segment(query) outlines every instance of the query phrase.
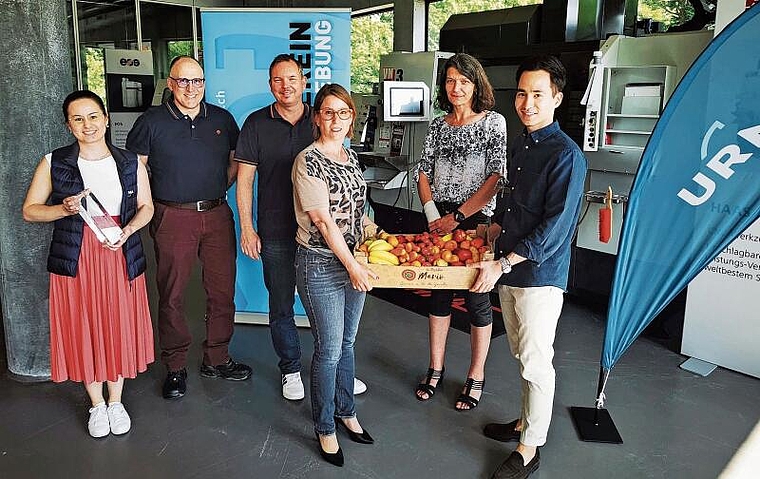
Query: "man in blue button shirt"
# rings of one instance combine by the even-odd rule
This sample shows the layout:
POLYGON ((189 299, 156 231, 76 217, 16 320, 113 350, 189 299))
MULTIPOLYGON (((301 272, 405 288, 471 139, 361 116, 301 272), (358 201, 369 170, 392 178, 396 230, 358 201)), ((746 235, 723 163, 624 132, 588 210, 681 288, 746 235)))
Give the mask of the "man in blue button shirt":
POLYGON ((555 109, 561 104, 566 78, 565 68, 555 56, 530 58, 521 64, 516 75, 518 86, 514 107, 525 128, 512 145, 508 162, 508 186, 505 193, 503 217, 489 228, 489 238, 494 238, 498 260, 481 262, 478 266, 481 270, 471 290, 478 292, 490 291, 497 282, 499 296, 511 353, 519 361, 522 380, 521 417, 507 424, 490 423, 483 429, 486 436, 503 442, 518 441, 517 449, 495 470, 492 479, 525 478, 538 468, 540 459, 538 447, 544 445, 551 419, 555 385, 555 372, 552 364, 554 338, 563 303, 563 292, 567 285, 571 244, 579 214, 587 166, 581 150, 560 128, 554 117, 555 109))

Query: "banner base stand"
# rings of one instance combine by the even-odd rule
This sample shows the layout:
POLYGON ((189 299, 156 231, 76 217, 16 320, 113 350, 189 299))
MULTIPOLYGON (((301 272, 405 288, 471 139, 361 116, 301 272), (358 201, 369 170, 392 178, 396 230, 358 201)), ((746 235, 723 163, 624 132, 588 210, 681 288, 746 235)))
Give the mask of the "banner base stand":
POLYGON ((712 373, 717 367, 716 365, 693 357, 682 363, 679 367, 685 370, 699 375, 705 377, 712 373))
POLYGON ((617 444, 622 444, 623 441, 609 413, 606 409, 599 409, 591 407, 570 407, 570 413, 577 432, 581 440, 587 442, 595 442, 617 444))

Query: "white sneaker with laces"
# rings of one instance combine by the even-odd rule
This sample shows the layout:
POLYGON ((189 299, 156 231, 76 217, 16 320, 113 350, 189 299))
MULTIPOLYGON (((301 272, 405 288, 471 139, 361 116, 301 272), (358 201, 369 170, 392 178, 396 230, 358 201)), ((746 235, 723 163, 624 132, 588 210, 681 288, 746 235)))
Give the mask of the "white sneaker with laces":
POLYGON ((95 438, 100 438, 108 435, 110 431, 109 423, 109 419, 105 402, 98 404, 89 409, 90 416, 88 422, 88 430, 90 435, 95 438))
POLYGON ((115 435, 119 435, 127 433, 131 428, 131 421, 130 417, 122 403, 119 402, 109 403, 107 410, 107 414, 110 425, 110 431, 115 435))
POLYGON ((362 394, 366 392, 368 388, 366 384, 362 381, 359 379, 355 377, 354 380, 354 395, 358 395, 362 394))
POLYGON ((293 401, 304 399, 305 395, 304 386, 301 377, 300 372, 293 373, 282 375, 282 394, 285 399, 293 401))

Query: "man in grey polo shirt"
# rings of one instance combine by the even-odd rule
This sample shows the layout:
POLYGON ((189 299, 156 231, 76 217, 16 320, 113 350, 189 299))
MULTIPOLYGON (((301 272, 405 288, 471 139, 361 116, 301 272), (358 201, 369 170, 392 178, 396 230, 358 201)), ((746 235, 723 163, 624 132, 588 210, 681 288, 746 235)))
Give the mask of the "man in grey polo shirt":
POLYGON ((226 110, 203 102, 205 80, 201 65, 191 57, 179 57, 172 62, 168 84, 173 96, 162 105, 149 109, 137 121, 128 136, 126 146, 150 167, 155 213, 149 229, 153 237, 157 264, 156 278, 159 295, 158 333, 162 361, 168 369, 162 392, 164 399, 175 399, 185 395, 187 352, 192 339, 184 313, 184 292, 197 258, 201 260, 203 283, 207 298, 206 315, 206 339, 203 344, 203 360, 200 370, 201 376, 240 381, 250 378, 251 368, 230 358, 228 348, 233 332, 235 267, 236 249, 232 213, 226 202, 226 190, 235 181, 236 165, 232 160, 239 131, 234 119, 226 110))
MULTIPOLYGON (((274 58, 269 69, 269 87, 275 99, 274 103, 250 114, 243 125, 235 152, 235 159, 238 163, 237 205, 239 211, 241 232, 240 243, 243 254, 255 260, 262 259, 264 282, 269 294, 269 319, 273 345, 278 356, 282 379, 282 395, 289 400, 302 400, 305 394, 300 374, 302 365, 300 343, 294 319, 296 229, 291 176, 292 165, 297 154, 313 142, 312 115, 311 107, 302 101, 306 80, 301 66, 292 56, 281 54, 274 58), (259 176, 257 221, 258 231, 253 228, 253 182, 257 171, 259 176)), ((366 392, 366 385, 355 379, 355 394, 366 392)))

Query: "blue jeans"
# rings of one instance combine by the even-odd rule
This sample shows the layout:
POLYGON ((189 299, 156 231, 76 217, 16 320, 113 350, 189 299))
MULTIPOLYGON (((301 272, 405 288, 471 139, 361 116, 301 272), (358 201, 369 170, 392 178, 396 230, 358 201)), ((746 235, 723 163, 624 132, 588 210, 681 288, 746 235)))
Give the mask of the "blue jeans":
POLYGON ((278 365, 283 375, 301 371, 301 353, 300 342, 294 319, 294 308, 296 282, 295 277, 295 261, 296 243, 294 239, 286 240, 262 240, 261 258, 263 269, 264 282, 269 294, 269 315, 270 331, 274 348, 276 353, 280 359, 278 365))
POLYGON ((314 337, 314 351, 311 367, 311 391, 312 413, 316 432, 321 435, 335 434, 334 417, 347 418, 356 416, 353 391, 354 385, 354 344, 365 299, 365 293, 353 290, 347 270, 333 254, 324 254, 299 246, 296 257, 297 282, 298 290, 311 324, 311 330, 314 337))

